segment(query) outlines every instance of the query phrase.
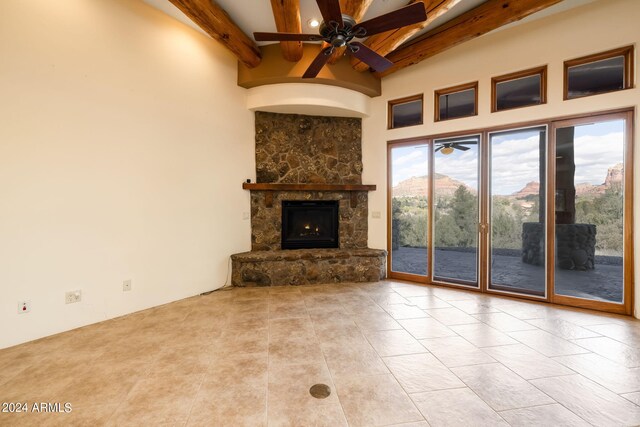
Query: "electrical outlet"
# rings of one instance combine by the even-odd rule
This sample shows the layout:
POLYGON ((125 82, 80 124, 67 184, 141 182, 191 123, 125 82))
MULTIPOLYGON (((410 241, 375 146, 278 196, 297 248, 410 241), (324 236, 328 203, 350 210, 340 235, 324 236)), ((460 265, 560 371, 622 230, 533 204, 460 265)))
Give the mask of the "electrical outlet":
POLYGON ((65 297, 65 303, 68 304, 80 302, 81 300, 82 295, 81 290, 74 290, 76 291, 72 291, 66 292, 65 297))
POLYGON ((242 218, 244 220, 249 220, 250 218, 250 213, 245 211, 244 213, 243 211, 242 218))
POLYGON ((123 292, 131 291, 132 289, 132 280, 128 279, 130 280, 127 280, 123 281, 123 292))
POLYGON ((18 313, 21 314, 30 312, 31 308, 31 302, 29 301, 22 301, 18 302, 18 313))

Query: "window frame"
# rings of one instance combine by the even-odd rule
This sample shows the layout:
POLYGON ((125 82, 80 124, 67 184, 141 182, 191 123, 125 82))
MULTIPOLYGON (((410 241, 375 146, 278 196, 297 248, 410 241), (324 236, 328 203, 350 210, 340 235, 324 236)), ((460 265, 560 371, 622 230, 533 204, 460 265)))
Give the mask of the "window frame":
POLYGON ((387 124, 387 130, 397 129, 420 125, 424 124, 424 93, 415 95, 409 96, 388 101, 387 116, 388 117, 387 124), (402 126, 394 126, 393 108, 398 105, 409 103, 419 101, 421 102, 420 117, 420 121, 414 124, 402 126))
POLYGON ((621 56, 624 58, 624 63, 623 86, 622 90, 630 89, 634 87, 633 74, 634 74, 633 63, 634 45, 626 46, 573 59, 564 61, 563 84, 563 100, 570 100, 620 91, 616 90, 585 95, 569 97, 569 87, 568 74, 569 68, 609 59, 621 56))
POLYGON ((547 65, 545 65, 502 75, 491 78, 491 111, 492 113, 530 107, 538 105, 542 105, 547 103, 547 65), (536 75, 540 75, 540 102, 538 103, 514 107, 498 109, 497 84, 528 77, 534 76, 536 75))
POLYGON ((478 93, 479 81, 459 85, 436 90, 434 92, 435 101, 434 102, 434 121, 436 122, 452 120, 476 116, 478 115, 478 93), (441 96, 465 91, 474 89, 474 110, 473 114, 458 117, 448 118, 440 118, 440 102, 439 100, 441 96))

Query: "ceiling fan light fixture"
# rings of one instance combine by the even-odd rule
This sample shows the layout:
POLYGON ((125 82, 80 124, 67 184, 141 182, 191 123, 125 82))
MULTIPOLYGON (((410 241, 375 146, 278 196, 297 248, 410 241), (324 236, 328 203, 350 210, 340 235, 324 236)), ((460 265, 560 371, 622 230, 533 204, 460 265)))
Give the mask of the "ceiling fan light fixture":
POLYGON ((450 146, 444 146, 440 151, 442 154, 447 155, 448 155, 454 152, 454 148, 450 146))

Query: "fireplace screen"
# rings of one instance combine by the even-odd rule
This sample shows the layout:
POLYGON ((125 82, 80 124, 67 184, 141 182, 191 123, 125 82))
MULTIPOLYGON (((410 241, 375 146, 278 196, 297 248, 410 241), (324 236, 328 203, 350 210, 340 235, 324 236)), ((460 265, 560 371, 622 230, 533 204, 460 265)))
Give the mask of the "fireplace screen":
POLYGON ((339 248, 338 219, 338 201, 282 201, 282 249, 323 248, 339 248))

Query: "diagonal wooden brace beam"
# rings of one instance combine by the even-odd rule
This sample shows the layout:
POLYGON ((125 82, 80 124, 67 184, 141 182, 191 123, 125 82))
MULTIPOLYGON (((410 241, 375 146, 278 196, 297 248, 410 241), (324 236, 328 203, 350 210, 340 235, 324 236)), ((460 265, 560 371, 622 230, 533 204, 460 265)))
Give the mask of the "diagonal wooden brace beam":
POLYGON ((173 4, 209 35, 222 44, 228 49, 245 65, 250 68, 254 68, 260 64, 261 60, 260 50, 254 41, 250 38, 238 27, 224 10, 214 0, 168 0, 173 4))
MULTIPOLYGON (((462 0, 424 0, 425 10, 427 14, 427 20, 420 23, 374 35, 366 39, 364 44, 384 57, 427 26, 436 19, 448 11, 454 6, 462 0)), ((354 69, 358 71, 364 71, 369 69, 369 65, 352 56, 351 62, 354 69)), ((412 4, 420 0, 412 0, 407 4, 412 4)))
POLYGON ((375 74, 380 77, 385 76, 404 68, 413 65, 467 41, 471 40, 498 28, 521 19, 562 1, 563 0, 490 0, 477 7, 411 41, 404 46, 390 53, 387 58, 395 64, 384 72, 375 74))

